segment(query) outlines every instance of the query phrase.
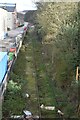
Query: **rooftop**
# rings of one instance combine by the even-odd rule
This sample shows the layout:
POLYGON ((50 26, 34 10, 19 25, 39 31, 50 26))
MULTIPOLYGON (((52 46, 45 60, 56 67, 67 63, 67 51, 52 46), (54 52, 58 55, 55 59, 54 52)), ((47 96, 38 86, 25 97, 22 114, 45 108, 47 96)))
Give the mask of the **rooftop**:
POLYGON ((14 12, 14 11, 16 7, 16 3, 0 3, 0 8, 2 8, 8 11, 9 12, 14 12))

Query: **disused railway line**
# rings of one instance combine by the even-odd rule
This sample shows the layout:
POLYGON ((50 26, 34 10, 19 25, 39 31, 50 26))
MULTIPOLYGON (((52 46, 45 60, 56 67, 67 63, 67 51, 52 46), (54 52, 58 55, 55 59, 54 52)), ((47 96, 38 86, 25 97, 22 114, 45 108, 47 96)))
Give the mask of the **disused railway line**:
MULTIPOLYGON (((61 110, 59 106, 59 103, 58 100, 57 101, 56 94, 55 94, 54 86, 56 86, 54 85, 54 81, 52 80, 52 78, 49 79, 49 84, 51 86, 52 89, 52 93, 54 97, 53 99, 55 99, 55 102, 56 102, 55 108, 56 107, 56 114, 58 110, 62 111, 61 110)), ((45 58, 44 58, 44 55, 42 54, 42 61, 44 63, 46 69, 45 69, 46 75, 50 76, 48 73, 47 67, 45 63, 45 58)), ((62 118, 63 120, 65 120, 64 116, 60 114, 57 114, 57 117, 62 118)), ((42 52, 45 52, 41 49, 41 54, 42 52)), ((53 63, 52 63, 53 64, 53 63)), ((52 76, 51 76, 52 77, 52 76)))
POLYGON ((35 74, 36 86, 36 90, 37 96, 38 106, 39 116, 41 119, 41 114, 40 105, 40 101, 39 92, 37 78, 38 80, 37 71, 36 60, 34 54, 35 53, 34 50, 34 45, 33 48, 33 57, 35 70, 36 76, 35 74))
MULTIPOLYGON (((39 106, 39 116, 40 116, 40 118, 42 118, 42 112, 41 112, 40 105, 41 105, 40 99, 41 99, 39 95, 39 85, 38 85, 39 83, 38 82, 39 77, 37 73, 37 63, 36 63, 36 57, 34 56, 34 54, 36 54, 36 52, 35 52, 35 47, 33 42, 33 56, 34 56, 34 66, 35 66, 35 70, 36 70, 35 72, 36 72, 36 83, 37 85, 36 88, 37 88, 38 103, 39 105, 38 106, 39 106)), ((55 99, 55 102, 56 102, 56 112, 57 112, 57 110, 60 108, 58 106, 59 106, 59 104, 56 98, 55 91, 54 91, 54 84, 51 78, 50 78, 48 82, 49 82, 49 84, 51 88, 53 93, 52 93, 54 97, 52 99, 55 99)), ((47 77, 48 76, 49 77, 48 71, 47 71, 47 66, 45 64, 44 56, 42 55, 42 52, 43 52, 42 48, 39 51, 40 56, 42 56, 41 58, 41 62, 45 65, 45 72, 47 77)), ((58 118, 63 118, 63 116, 61 116, 60 114, 57 114, 57 116, 58 118)), ((35 35, 36 36, 36 35, 35 35)), ((37 42, 38 42, 38 41, 37 42)), ((41 43, 40 43, 41 44, 41 43)), ((41 46, 42 47, 42 46, 41 46)))

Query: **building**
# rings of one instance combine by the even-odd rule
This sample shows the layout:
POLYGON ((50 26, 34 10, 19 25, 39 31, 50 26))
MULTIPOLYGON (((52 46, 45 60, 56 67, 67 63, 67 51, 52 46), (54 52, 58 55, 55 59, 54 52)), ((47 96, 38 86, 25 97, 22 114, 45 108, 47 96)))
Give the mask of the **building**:
POLYGON ((4 9, 0 8, 0 40, 3 40, 4 38, 4 36, 7 31, 7 11, 4 9))
POLYGON ((0 8, 2 8, 7 11, 7 30, 11 30, 16 28, 16 21, 17 17, 16 4, 14 3, 0 3, 0 8))
POLYGON ((17 15, 17 25, 16 23, 17 27, 18 27, 18 26, 23 24, 24 22, 24 17, 26 12, 18 12, 17 15))

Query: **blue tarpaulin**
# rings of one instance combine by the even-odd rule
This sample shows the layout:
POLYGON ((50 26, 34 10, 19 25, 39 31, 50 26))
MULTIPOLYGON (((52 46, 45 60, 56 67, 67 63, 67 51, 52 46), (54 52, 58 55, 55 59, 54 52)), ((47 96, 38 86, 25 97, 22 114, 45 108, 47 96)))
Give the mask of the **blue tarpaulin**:
POLYGON ((7 56, 7 52, 0 52, 0 85, 6 73, 7 69, 7 63, 8 57, 7 56))

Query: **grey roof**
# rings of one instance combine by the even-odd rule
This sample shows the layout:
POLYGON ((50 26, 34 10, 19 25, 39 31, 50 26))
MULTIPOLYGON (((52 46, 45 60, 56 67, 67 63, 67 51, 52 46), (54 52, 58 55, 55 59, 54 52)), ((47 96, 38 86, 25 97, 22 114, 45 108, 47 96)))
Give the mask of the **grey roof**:
POLYGON ((15 8, 16 8, 16 4, 4 3, 0 3, 0 8, 2 8, 8 11, 9 12, 14 12, 15 8))
POLYGON ((14 12, 15 8, 14 6, 6 6, 6 10, 9 12, 14 12))

